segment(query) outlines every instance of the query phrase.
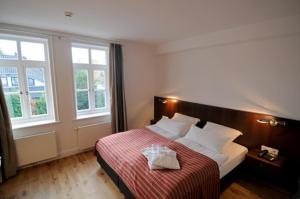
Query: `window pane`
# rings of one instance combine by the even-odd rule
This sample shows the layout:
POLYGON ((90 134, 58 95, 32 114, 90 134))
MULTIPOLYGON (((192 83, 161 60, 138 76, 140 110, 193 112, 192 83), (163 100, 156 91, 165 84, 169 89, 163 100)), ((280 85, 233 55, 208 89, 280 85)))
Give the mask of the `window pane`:
POLYGON ((75 73, 76 89, 88 89, 88 70, 82 69, 77 69, 76 68, 75 73))
POLYGON ((5 94, 6 103, 7 105, 10 116, 12 118, 22 117, 21 105, 20 96, 19 94, 5 94))
POLYGON ((97 50, 93 49, 92 48, 91 53, 92 64, 96 64, 105 65, 106 63, 106 51, 102 50, 97 50))
POLYGON ((47 105, 46 98, 44 93, 30 93, 29 96, 30 100, 31 112, 32 115, 42 115, 47 114, 47 105))
POLYGON ((89 64, 89 54, 88 49, 84 48, 83 48, 72 47, 72 59, 73 63, 78 63, 89 64))
POLYGON ((23 60, 28 60, 41 61, 45 61, 45 55, 44 44, 42 43, 26 42, 22 41, 21 44, 22 61, 23 60))
POLYGON ((2 85, 5 87, 9 84, 8 83, 7 77, 3 76, 1 76, 2 85))
POLYGON ((29 92, 32 91, 45 91, 45 85, 44 72, 44 68, 26 68, 26 75, 28 88, 29 92))
POLYGON ((105 106, 105 91, 101 90, 97 90, 99 91, 95 91, 95 107, 98 108, 104 108, 105 106))
POLYGON ((94 89, 105 89, 105 72, 103 71, 97 70, 99 71, 93 71, 94 79, 94 89))
POLYGON ((12 82, 12 86, 18 86, 19 85, 18 78, 16 77, 12 77, 11 80, 12 82))
POLYGON ((17 45, 16 41, 10 40, 6 40, 0 39, 0 59, 5 60, 14 60, 18 59, 17 49, 17 45))
POLYGON ((84 110, 89 109, 88 95, 88 91, 77 91, 77 110, 84 110))
POLYGON ((8 92, 19 92, 19 85, 17 69, 16 67, 0 67, 0 75, 3 87, 5 93, 8 92))

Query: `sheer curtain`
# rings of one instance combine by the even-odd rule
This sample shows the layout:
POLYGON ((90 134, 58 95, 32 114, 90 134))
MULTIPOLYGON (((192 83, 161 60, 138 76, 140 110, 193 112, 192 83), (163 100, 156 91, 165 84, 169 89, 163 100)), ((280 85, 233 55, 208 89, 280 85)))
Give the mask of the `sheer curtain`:
POLYGON ((112 128, 114 133, 126 131, 127 129, 127 124, 126 105, 124 87, 123 67, 122 46, 119 44, 110 44, 110 54, 109 52, 110 60, 110 69, 109 67, 110 75, 110 83, 111 105, 111 112, 112 128))
POLYGON ((17 168, 17 164, 16 151, 11 125, 8 109, 5 102, 5 96, 4 94, 1 79, 0 81, 0 149, 1 163, 2 176, 4 180, 15 175, 16 175, 17 168))

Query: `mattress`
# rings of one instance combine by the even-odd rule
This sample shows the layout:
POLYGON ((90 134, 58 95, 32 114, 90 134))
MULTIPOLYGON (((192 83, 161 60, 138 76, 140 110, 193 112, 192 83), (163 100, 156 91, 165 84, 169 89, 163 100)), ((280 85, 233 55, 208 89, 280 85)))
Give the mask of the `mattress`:
POLYGON ((236 167, 244 160, 248 150, 247 148, 239 144, 233 142, 225 148, 224 153, 224 154, 228 156, 227 160, 219 167, 220 171, 220 179, 226 175, 232 170, 236 167))

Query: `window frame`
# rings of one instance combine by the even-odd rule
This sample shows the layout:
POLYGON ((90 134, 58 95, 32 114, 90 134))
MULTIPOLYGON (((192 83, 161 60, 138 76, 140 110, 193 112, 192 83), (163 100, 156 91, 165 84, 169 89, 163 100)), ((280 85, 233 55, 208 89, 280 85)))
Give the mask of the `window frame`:
POLYGON ((109 47, 105 45, 92 44, 88 44, 77 42, 72 42, 71 47, 71 54, 72 60, 74 92, 75 106, 76 119, 81 119, 81 118, 98 116, 106 113, 110 114, 110 104, 109 81, 109 47), (87 81, 88 89, 87 87, 88 94, 88 98, 89 108, 84 110, 77 110, 77 91, 76 84, 75 71, 79 69, 88 70, 88 83, 87 81), (105 77, 105 107, 101 108, 96 108, 95 98, 94 79, 94 71, 104 71, 105 77), (78 48, 83 48, 88 49, 88 63, 73 63, 73 58, 72 49, 73 47, 78 48), (106 64, 93 64, 92 61, 91 51, 93 50, 101 50, 105 51, 105 58, 106 64))
POLYGON ((21 126, 29 123, 33 123, 49 121, 56 121, 55 108, 54 100, 53 83, 52 70, 52 66, 51 51, 52 53, 51 44, 51 38, 42 37, 34 36, 27 36, 15 34, 0 33, 0 39, 9 40, 15 41, 17 45, 17 59, 0 59, 0 67, 7 67, 16 68, 17 72, 17 75, 20 100, 21 105, 22 117, 12 118, 11 116, 11 121, 13 126, 21 126), (29 85, 27 81, 27 76, 26 72, 27 68, 43 68, 44 74, 45 88, 44 92, 46 97, 46 102, 47 114, 39 115, 33 115, 31 111, 29 85), (44 45, 44 53, 45 59, 44 61, 26 60, 22 60, 21 42, 27 42, 40 43, 44 45))

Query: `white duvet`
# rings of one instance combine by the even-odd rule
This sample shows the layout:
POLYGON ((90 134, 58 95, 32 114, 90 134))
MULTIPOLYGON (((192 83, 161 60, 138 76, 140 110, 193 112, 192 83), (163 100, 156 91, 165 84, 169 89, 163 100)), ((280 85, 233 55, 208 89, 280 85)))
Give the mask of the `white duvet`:
POLYGON ((222 154, 219 153, 209 149, 195 142, 185 138, 178 138, 180 139, 176 139, 175 141, 184 145, 192 150, 202 154, 216 161, 220 168, 224 163, 225 163, 228 158, 228 155, 222 154))

